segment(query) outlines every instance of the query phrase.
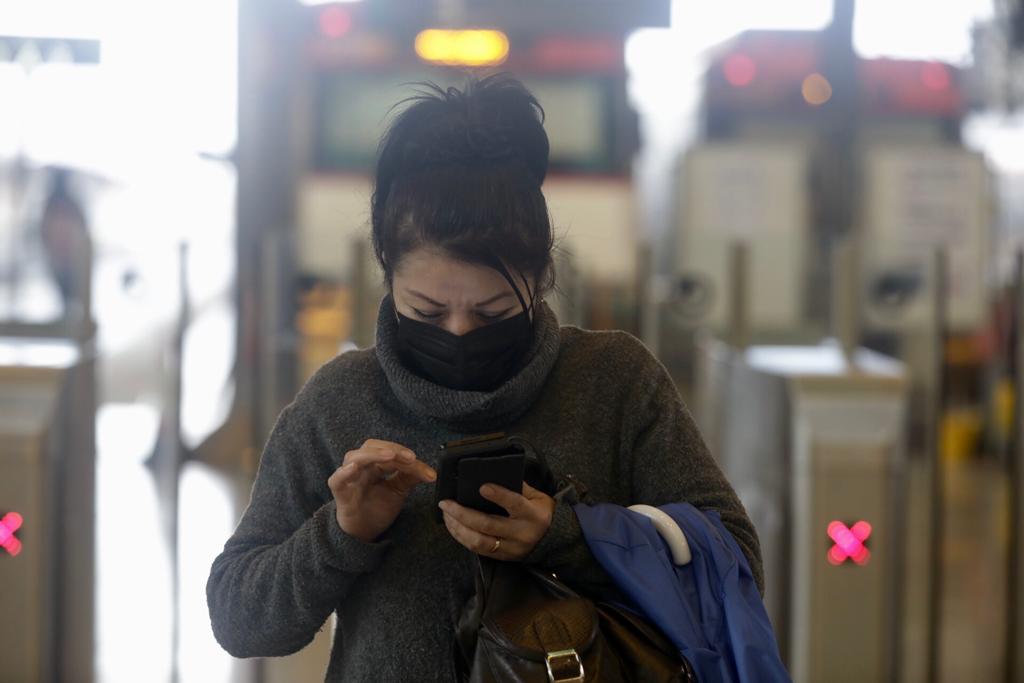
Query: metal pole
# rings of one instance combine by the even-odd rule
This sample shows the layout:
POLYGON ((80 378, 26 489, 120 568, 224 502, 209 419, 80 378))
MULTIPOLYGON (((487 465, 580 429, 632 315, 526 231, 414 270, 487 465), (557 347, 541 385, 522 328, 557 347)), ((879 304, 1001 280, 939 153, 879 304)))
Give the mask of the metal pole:
POLYGON ((351 334, 352 340, 359 348, 366 348, 374 344, 374 325, 376 321, 368 301, 367 291, 370 289, 369 246, 363 238, 357 238, 351 243, 352 263, 352 308, 353 312, 351 334))
POLYGON ((930 498, 931 502, 929 581, 929 611, 927 649, 926 680, 930 683, 937 683, 940 675, 939 668, 941 648, 942 622, 942 601, 944 585, 943 556, 943 541, 945 537, 945 503, 940 431, 944 405, 945 381, 944 367, 945 356, 946 306, 948 295, 948 257, 944 246, 935 249, 932 271, 932 358, 931 376, 933 384, 926 398, 925 444, 927 456, 931 464, 930 498))
MULTIPOLYGON (((269 310, 261 297, 267 292, 264 280, 262 251, 268 239, 280 239, 280 245, 294 240, 295 208, 300 156, 296 152, 296 107, 302 80, 306 28, 304 22, 297 20, 299 4, 282 0, 250 0, 238 3, 238 139, 236 147, 237 185, 237 234, 238 360, 235 373, 236 388, 232 419, 240 419, 252 432, 236 452, 258 451, 270 433, 279 403, 266 387, 273 387, 285 373, 275 369, 275 375, 265 379, 266 361, 276 350, 264 351, 262 346, 281 341, 278 333, 266 340, 261 332, 280 318, 280 310, 269 310)), ((280 264, 283 277, 292 274, 287 264, 280 264)), ((291 289, 293 281, 280 283, 291 289)))
POLYGON ((262 266, 258 297, 261 305, 258 328, 260 332, 259 359, 259 417, 261 426, 268 436, 280 412, 296 393, 295 380, 297 373, 295 364, 294 307, 298 297, 294 289, 296 279, 291 267, 293 261, 288 233, 281 231, 269 231, 261 237, 259 254, 262 266))
POLYGON ((824 30, 821 72, 832 85, 832 98, 821 107, 822 125, 815 147, 812 163, 813 167, 814 220, 818 254, 811 262, 812 286, 808 288, 806 302, 812 315, 819 316, 828 326, 830 309, 835 300, 828 292, 840 284, 834 273, 830 272, 832 248, 843 238, 857 233, 859 226, 859 205, 862 192, 857 147, 862 121, 858 73, 859 58, 853 46, 853 30, 856 7, 856 0, 833 0, 833 19, 824 30))
POLYGON ((171 662, 170 683, 176 683, 180 678, 178 661, 180 650, 180 613, 178 521, 179 505, 179 477, 184 450, 181 437, 182 353, 185 333, 190 316, 187 271, 187 244, 181 243, 179 250, 179 271, 180 305, 174 332, 167 350, 167 361, 165 365, 164 388, 161 422, 161 431, 155 451, 146 464, 152 471, 161 518, 163 535, 170 559, 171 629, 171 662))
POLYGON ((832 257, 833 273, 831 293, 832 327, 832 334, 838 342, 843 353, 848 368, 854 368, 855 352, 860 342, 859 321, 859 272, 855 236, 848 234, 835 245, 832 257))
POLYGON ((571 316, 570 323, 582 328, 587 325, 586 293, 585 276, 573 257, 567 257, 569 279, 569 305, 571 316))
POLYGON ((181 628, 179 548, 179 479, 184 450, 181 434, 182 390, 182 364, 184 339, 191 314, 188 286, 188 244, 181 242, 179 249, 180 312, 172 351, 170 404, 167 409, 170 436, 168 457, 164 471, 168 508, 168 532, 170 544, 172 591, 172 674, 171 683, 177 683, 180 679, 179 659, 181 647, 181 628))
MULTIPOLYGON (((634 310, 633 323, 637 334, 643 341, 650 329, 650 325, 648 305, 650 282, 655 270, 654 265, 654 256, 650 239, 641 239, 638 244, 635 258, 636 267, 634 277, 634 310)), ((578 293, 574 275, 578 272, 571 254, 563 252, 567 262, 567 270, 572 273, 571 288, 568 292, 570 303, 569 309, 574 310, 578 293)), ((558 271, 559 279, 563 271, 558 271)), ((577 325, 582 327, 582 324, 572 323, 577 325)), ((576 309, 581 313, 582 309, 576 309)))
POLYGON ((1015 365, 1014 388, 1014 424, 1013 447, 1009 460, 1009 513, 1010 525, 1008 558, 1006 629, 1007 634, 1004 675, 1006 683, 1024 680, 1024 610, 1024 597, 1021 574, 1024 569, 1024 502, 1021 498, 1024 493, 1024 248, 1017 252, 1013 298, 1013 326, 1016 336, 1016 343, 1012 351, 1015 365))
POLYGON ((730 289, 729 326, 732 346, 737 350, 745 350, 750 343, 750 322, 749 289, 748 285, 750 260, 749 253, 749 245, 742 241, 738 241, 731 244, 730 255, 730 289))
POLYGON ((665 276, 652 274, 645 284, 641 306, 643 313, 641 320, 641 338, 652 354, 659 357, 661 350, 662 318, 665 302, 668 297, 666 291, 668 287, 665 276))
MULTIPOLYGON (((556 269, 561 297, 563 301, 559 322, 564 325, 570 325, 581 327, 585 326, 582 275, 571 252, 561 250, 556 255, 556 269)), ((645 330, 647 321, 642 306, 637 306, 637 330, 645 330)), ((637 281, 638 292, 643 299, 646 299, 646 285, 649 278, 639 275, 637 281)), ((638 271, 642 271, 647 267, 642 256, 638 265, 638 271)))

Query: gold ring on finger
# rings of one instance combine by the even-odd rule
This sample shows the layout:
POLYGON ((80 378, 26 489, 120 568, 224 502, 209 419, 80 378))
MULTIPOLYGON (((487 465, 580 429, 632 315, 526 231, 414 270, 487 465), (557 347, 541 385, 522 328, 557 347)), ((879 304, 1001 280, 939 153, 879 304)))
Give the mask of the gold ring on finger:
POLYGON ((489 554, 495 554, 499 549, 501 544, 502 538, 496 538, 495 541, 494 546, 490 549, 489 554))

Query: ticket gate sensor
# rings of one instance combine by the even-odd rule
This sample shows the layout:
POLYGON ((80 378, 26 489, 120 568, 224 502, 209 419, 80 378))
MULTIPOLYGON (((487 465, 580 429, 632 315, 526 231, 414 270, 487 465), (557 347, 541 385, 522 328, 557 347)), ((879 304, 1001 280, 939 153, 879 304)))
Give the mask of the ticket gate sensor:
POLYGON ((736 489, 758 531, 763 552, 766 581, 766 605, 779 639, 780 651, 796 683, 893 680, 897 665, 901 607, 898 577, 902 577, 904 458, 907 383, 901 363, 867 350, 857 349, 850 364, 837 343, 808 347, 751 347, 741 352, 717 346, 717 386, 712 407, 720 463, 736 489))

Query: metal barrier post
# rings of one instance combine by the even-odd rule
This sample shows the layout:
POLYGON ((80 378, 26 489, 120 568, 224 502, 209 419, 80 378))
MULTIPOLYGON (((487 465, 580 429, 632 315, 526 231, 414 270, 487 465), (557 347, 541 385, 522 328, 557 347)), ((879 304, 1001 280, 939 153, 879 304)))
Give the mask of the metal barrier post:
POLYGON ((172 632, 171 653, 171 683, 176 683, 180 678, 179 665, 181 619, 180 610, 179 533, 179 479, 184 456, 184 448, 181 438, 181 412, 183 344, 191 313, 188 286, 188 245, 184 242, 179 245, 179 288, 180 304, 178 317, 168 353, 165 378, 166 389, 163 406, 162 433, 159 442, 162 446, 151 464, 162 514, 165 538, 171 563, 172 632))
POLYGON ((368 293, 372 288, 371 278, 374 274, 370 261, 371 255, 371 248, 365 239, 359 238, 351 242, 352 266, 352 321, 351 336, 356 345, 361 348, 366 348, 374 344, 377 309, 368 293))
POLYGON ((943 541, 945 537, 945 517, 944 474, 941 449, 940 433, 945 394, 945 348, 946 308, 949 288, 948 277, 948 256, 943 246, 934 251, 932 270, 932 300, 931 333, 933 354, 931 361, 932 386, 926 397, 925 442, 926 453, 931 464, 930 483, 931 517, 929 540, 929 610, 927 647, 926 680, 930 683, 936 683, 939 679, 939 664, 942 630, 942 602, 944 583, 943 558, 943 541))
POLYGON ((840 345, 847 364, 851 368, 855 367, 854 358, 855 352, 860 343, 860 327, 859 314, 861 302, 859 281, 860 271, 858 262, 857 245, 854 239, 849 236, 835 246, 832 257, 831 316, 832 333, 840 345))
POLYGON ((146 464, 153 477, 164 541, 170 558, 171 582, 171 659, 170 683, 180 681, 179 661, 181 628, 179 555, 179 478, 186 455, 181 435, 182 362, 184 340, 191 314, 188 286, 188 244, 181 242, 178 251, 178 280, 180 303, 174 331, 167 349, 163 380, 160 432, 156 448, 146 464))
POLYGON ((1013 304, 1013 328, 1016 332, 1016 343, 1011 352, 1014 356, 1015 367, 1014 386, 1014 422, 1013 447, 1009 460, 1009 516, 1010 522, 1008 556, 1006 630, 1007 635, 1004 676, 1006 683, 1024 680, 1024 593, 1021 574, 1024 570, 1024 480, 1024 248, 1017 252, 1014 279, 1013 304))
POLYGON ((729 320, 730 342, 735 349, 742 350, 749 346, 751 335, 749 290, 750 248, 745 242, 737 241, 732 244, 730 250, 729 274, 730 280, 729 320))

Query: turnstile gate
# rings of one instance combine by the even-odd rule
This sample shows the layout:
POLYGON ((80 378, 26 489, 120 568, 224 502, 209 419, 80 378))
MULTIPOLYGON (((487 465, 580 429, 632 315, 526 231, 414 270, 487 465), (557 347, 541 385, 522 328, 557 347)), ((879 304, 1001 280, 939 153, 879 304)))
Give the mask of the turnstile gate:
POLYGON ((91 361, 83 360, 77 343, 59 339, 16 339, 0 337, 0 526, 0 659, 0 680, 14 682, 93 681, 94 635, 94 418, 91 361))
POLYGON ((780 641, 780 651, 796 682, 892 680, 896 669, 901 611, 898 579, 902 574, 902 515, 906 396, 904 368, 897 362, 866 350, 857 351, 850 365, 836 344, 813 347, 754 347, 738 352, 713 344, 706 354, 711 401, 702 412, 720 461, 759 532, 766 574, 766 604, 780 641))

